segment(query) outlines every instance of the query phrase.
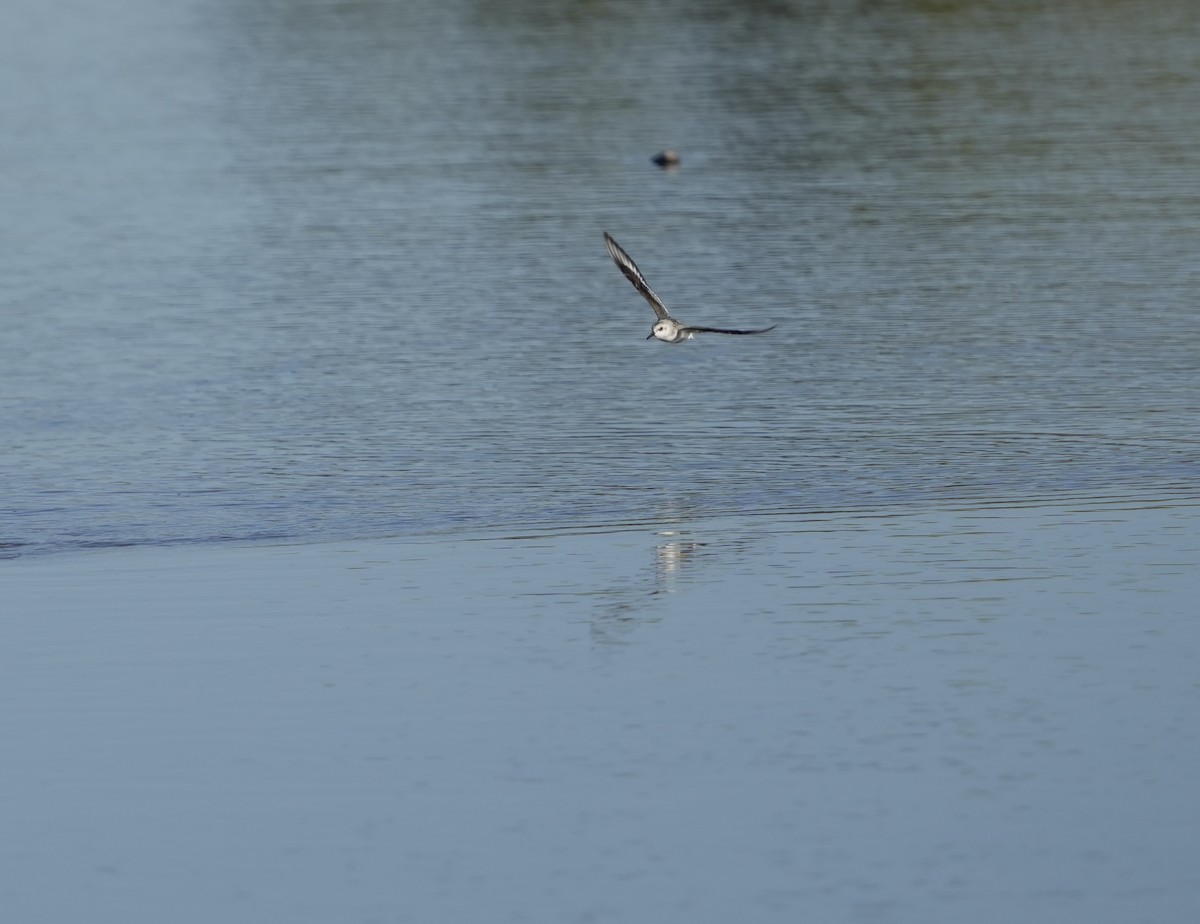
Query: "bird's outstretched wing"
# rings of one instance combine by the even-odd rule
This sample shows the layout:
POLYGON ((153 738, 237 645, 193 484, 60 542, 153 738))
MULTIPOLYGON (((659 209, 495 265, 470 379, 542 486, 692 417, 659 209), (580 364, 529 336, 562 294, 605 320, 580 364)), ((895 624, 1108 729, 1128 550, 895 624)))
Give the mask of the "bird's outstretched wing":
POLYGON ((659 319, 670 319, 669 313, 665 305, 649 286, 644 277, 632 259, 624 250, 608 233, 604 232, 605 245, 611 257, 617 266, 640 294, 647 300, 659 319))
POLYGON ((708 327, 697 327, 689 326, 683 328, 683 332, 688 333, 700 332, 705 333, 714 333, 734 335, 748 335, 764 333, 774 329, 779 325, 773 325, 769 327, 758 329, 727 329, 708 327))

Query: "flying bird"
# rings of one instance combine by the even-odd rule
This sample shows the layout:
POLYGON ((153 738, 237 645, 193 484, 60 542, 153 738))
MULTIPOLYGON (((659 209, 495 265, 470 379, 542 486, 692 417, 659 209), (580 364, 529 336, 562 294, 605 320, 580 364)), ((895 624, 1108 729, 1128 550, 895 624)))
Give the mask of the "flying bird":
POLYGON ((617 266, 634 287, 649 303, 657 318, 647 339, 655 338, 670 343, 678 343, 692 339, 696 333, 713 333, 733 335, 747 335, 763 333, 774 329, 777 325, 759 329, 731 329, 685 325, 681 322, 671 317, 665 305, 650 287, 634 261, 608 233, 604 232, 605 244, 609 254, 617 266))

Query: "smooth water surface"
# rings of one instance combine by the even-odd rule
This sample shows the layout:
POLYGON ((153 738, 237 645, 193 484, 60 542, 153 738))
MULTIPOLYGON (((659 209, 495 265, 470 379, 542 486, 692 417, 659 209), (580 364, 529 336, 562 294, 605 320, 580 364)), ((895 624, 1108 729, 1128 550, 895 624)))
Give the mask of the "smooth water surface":
POLYGON ((0 441, 0 655, 0 908, 20 922, 727 922, 905 924, 1120 924, 1198 920, 1196 670, 1199 558, 1200 8, 1186 0, 690 2, 391 0, 16 0, 0 19, 0 441), (760 337, 647 343, 652 314, 604 253, 604 230, 622 242, 684 322, 778 329, 760 337), (649 157, 667 145, 683 153, 679 170, 659 171, 649 157))
POLYGON ((1194 921, 1200 906, 1194 835, 1200 825, 1196 599, 1200 598, 1200 506, 1123 503, 967 507, 897 514, 730 518, 673 530, 634 528, 565 536, 120 550, 26 558, 5 570, 5 644, 0 650, 3 836, 0 840, 0 901, 12 920, 122 922, 508 922, 961 924, 1114 924, 1194 921))
POLYGON ((597 526, 746 513, 852 509, 951 500, 1194 495, 1197 484, 1200 242, 1199 14, 1190 3, 705 3, 263 2, 122 0, 99 7, 71 1, 10 7, 1 34, 0 146, 0 421, 4 493, 0 538, 9 554, 128 544, 417 535, 483 528, 597 526), (740 326, 779 323, 770 335, 669 345, 643 341, 653 317, 604 254, 600 231, 614 233, 685 322, 740 326), (648 157, 667 144, 684 153, 680 170, 658 171, 648 157))

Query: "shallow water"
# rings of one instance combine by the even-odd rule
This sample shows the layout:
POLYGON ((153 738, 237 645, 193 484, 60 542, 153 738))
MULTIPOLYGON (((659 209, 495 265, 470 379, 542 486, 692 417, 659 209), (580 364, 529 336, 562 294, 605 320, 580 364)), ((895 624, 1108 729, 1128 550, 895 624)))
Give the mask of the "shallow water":
POLYGON ((416 535, 488 528, 598 526, 739 514, 875 508, 925 502, 1194 495, 1200 470, 1195 418, 1200 314, 1195 309, 1200 123, 1196 123, 1198 15, 1184 2, 1107 5, 1070 15, 1058 4, 781 4, 730 9, 716 3, 597 4, 557 11, 540 4, 427 3, 287 4, 124 0, 116 6, 21 4, 0 39, 4 118, 2 197, 0 401, 5 487, 0 537, 9 555, 111 545, 416 535), (669 346, 644 340, 652 315, 603 253, 602 229, 624 243, 671 307, 689 323, 781 326, 769 335, 669 346), (658 171, 648 156, 667 144, 684 152, 680 170, 658 171))
POLYGON ((5 644, 0 648, 3 838, 0 890, 8 916, 25 921, 201 922, 326 921, 731 922, 857 921, 866 924, 1191 921, 1200 907, 1194 845, 1200 810, 1194 793, 1200 746, 1196 730, 1200 506, 1096 502, 950 508, 909 513, 727 518, 668 530, 644 527, 525 537, 120 550, 24 558, 5 567, 5 644))
POLYGON ((1193 920, 1200 901, 1194 868, 1200 459, 1197 431, 1200 14, 1187 2, 586 3, 199 0, 19 3, 0 28, 0 188, 0 545, 6 643, 0 647, 3 818, 0 905, 24 921, 766 921, 951 922, 1193 920), (652 315, 604 254, 602 230, 621 240, 680 318, 694 324, 780 326, 763 337, 646 343, 652 315), (648 157, 669 144, 684 154, 679 170, 658 171, 648 157))

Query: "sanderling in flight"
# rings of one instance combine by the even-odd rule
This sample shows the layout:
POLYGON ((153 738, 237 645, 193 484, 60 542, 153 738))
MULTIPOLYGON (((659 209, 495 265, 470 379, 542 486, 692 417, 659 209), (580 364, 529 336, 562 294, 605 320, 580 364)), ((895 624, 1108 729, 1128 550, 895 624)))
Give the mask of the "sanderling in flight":
POLYGON ((774 329, 777 325, 759 329, 745 330, 695 326, 687 326, 670 316, 665 305, 649 286, 634 261, 608 233, 604 231, 604 238, 607 250, 618 267, 639 293, 647 300, 658 319, 646 339, 656 338, 669 343, 678 343, 692 339, 696 333, 714 333, 736 335, 746 335, 763 333, 774 329))

